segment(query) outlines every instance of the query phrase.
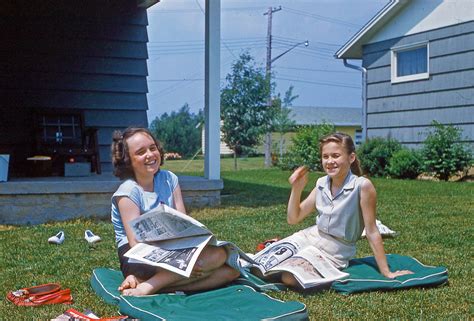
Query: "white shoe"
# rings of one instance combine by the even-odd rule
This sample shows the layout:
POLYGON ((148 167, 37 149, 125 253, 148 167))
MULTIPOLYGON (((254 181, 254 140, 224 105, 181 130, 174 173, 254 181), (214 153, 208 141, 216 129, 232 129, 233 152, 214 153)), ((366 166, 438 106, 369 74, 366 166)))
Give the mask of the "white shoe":
POLYGON ((65 234, 62 230, 55 235, 49 238, 48 239, 48 243, 55 244, 57 244, 58 245, 63 243, 65 239, 65 234))
POLYGON ((84 234, 85 235, 84 237, 86 241, 90 244, 93 244, 98 242, 102 240, 101 239, 98 235, 95 235, 92 231, 88 230, 86 230, 84 234))
MULTIPOLYGON (((397 235, 397 233, 386 226, 380 221, 378 220, 376 220, 376 226, 380 233, 382 237, 393 237, 397 235)), ((361 237, 366 237, 366 233, 365 228, 362 233, 361 237)))

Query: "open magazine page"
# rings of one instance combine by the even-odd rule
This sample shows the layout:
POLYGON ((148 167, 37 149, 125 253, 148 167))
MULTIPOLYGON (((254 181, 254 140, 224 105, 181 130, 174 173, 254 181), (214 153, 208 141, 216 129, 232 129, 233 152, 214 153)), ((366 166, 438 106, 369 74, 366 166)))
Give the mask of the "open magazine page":
POLYGON ((186 277, 190 276, 197 259, 204 248, 209 242, 213 236, 211 235, 204 235, 202 236, 198 236, 173 240, 163 241, 156 243, 149 244, 145 243, 139 243, 126 252, 125 256, 131 259, 147 264, 163 268, 186 277))
POLYGON ((264 275, 268 272, 274 267, 296 254, 300 249, 300 244, 297 242, 290 242, 284 239, 283 240, 273 243, 254 255, 253 260, 255 262, 254 266, 260 269, 260 270, 264 275))
POLYGON ((203 224, 189 216, 171 208, 163 204, 150 211, 141 215, 137 218, 131 221, 130 224, 135 234, 135 236, 138 242, 150 242, 200 235, 207 235, 211 233, 203 224))
POLYGON ((293 256, 284 261, 274 268, 274 271, 286 271, 292 273, 296 278, 303 288, 307 288, 329 283, 348 275, 347 273, 342 272, 332 265, 330 261, 322 255, 321 251, 315 247, 310 246, 305 248, 293 256))

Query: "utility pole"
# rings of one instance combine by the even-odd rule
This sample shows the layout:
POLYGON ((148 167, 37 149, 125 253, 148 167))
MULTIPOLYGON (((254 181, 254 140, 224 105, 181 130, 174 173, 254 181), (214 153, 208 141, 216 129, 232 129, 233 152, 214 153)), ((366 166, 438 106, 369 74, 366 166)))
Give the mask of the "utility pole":
MULTIPOLYGON (((275 8, 269 7, 268 10, 264 15, 268 15, 267 36, 267 44, 266 67, 266 74, 269 92, 268 94, 267 107, 271 108, 272 104, 271 89, 271 69, 272 59, 271 55, 272 47, 272 15, 273 13, 281 10, 281 5, 279 8, 275 8)), ((270 167, 271 163, 271 150, 272 140, 271 133, 269 130, 265 135, 264 149, 265 151, 265 167, 270 167)))

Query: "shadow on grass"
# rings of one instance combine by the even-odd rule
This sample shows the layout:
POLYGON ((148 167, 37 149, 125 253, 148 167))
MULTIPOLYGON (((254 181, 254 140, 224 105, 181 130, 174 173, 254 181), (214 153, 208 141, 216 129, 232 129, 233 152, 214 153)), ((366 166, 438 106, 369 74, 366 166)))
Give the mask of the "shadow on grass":
POLYGON ((224 179, 224 189, 221 193, 221 198, 222 206, 233 206, 235 205, 249 207, 256 207, 274 205, 286 205, 290 194, 290 187, 274 186, 249 182, 245 182, 229 179, 224 179))

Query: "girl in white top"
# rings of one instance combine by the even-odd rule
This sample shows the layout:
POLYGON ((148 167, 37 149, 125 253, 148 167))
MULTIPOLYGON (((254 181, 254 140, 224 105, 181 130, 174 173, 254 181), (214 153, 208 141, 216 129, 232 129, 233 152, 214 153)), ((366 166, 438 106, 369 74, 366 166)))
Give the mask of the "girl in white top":
POLYGON ((239 272, 226 265, 227 255, 226 250, 221 247, 206 246, 200 255, 190 277, 186 278, 170 271, 141 264, 130 263, 123 255, 127 249, 137 244, 134 233, 128 223, 146 211, 158 205, 162 202, 184 213, 186 212, 180 188, 176 176, 167 170, 160 173, 160 167, 164 159, 162 147, 147 128, 128 128, 123 132, 115 131, 113 135, 112 152, 112 160, 114 167, 114 174, 122 179, 128 179, 119 188, 112 198, 112 214, 122 272, 126 278, 119 288, 123 295, 140 296, 161 292, 184 291, 195 291, 215 288, 227 284, 239 276, 239 272))
MULTIPOLYGON (((376 191, 370 180, 359 176, 361 172, 355 151, 355 147, 351 137, 342 133, 335 133, 323 137, 320 141, 320 151, 323 169, 327 175, 318 180, 315 187, 305 200, 301 201, 301 195, 308 180, 307 167, 300 167, 290 176, 289 181, 292 187, 287 210, 287 220, 289 224, 298 224, 316 209, 318 213, 317 224, 290 236, 306 241, 319 248, 332 263, 338 268, 346 267, 350 258, 354 257, 356 252, 355 243, 361 236, 364 226, 366 231, 366 235, 381 274, 388 278, 392 278, 413 272, 407 270, 391 271, 388 266, 381 236, 376 226, 376 191)), ((299 287, 299 283, 291 273, 283 272, 282 280, 287 286, 299 287)))

